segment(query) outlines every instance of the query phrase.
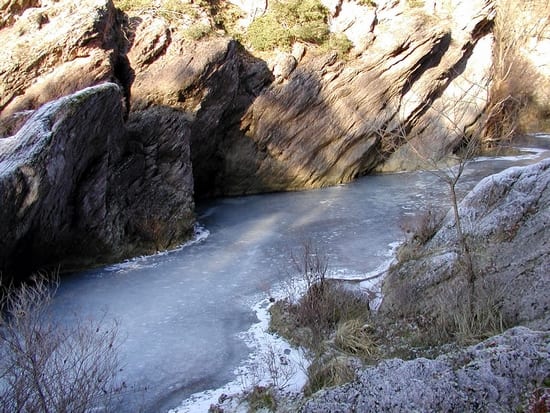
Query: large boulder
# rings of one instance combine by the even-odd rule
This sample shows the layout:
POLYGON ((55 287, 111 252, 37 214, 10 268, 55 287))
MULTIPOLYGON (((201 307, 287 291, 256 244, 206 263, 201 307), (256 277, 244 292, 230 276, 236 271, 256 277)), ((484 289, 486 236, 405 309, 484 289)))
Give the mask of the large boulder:
MULTIPOLYGON (((546 329, 550 328, 550 303, 547 292, 547 286, 550 282, 550 246, 549 242, 550 214, 550 158, 530 166, 511 168, 482 180, 465 198, 459 205, 462 226, 471 254, 478 287, 490 286, 500 305, 505 319, 511 323, 546 329)), ((413 247, 413 252, 404 255, 397 264, 391 268, 384 282, 381 312, 397 317, 420 313, 430 317, 441 308, 442 299, 464 282, 462 256, 453 215, 449 213, 438 231, 426 243, 418 244, 412 239, 405 248, 413 247)), ((446 302, 447 307, 452 308, 451 302, 446 302)))
POLYGON ((0 267, 6 276, 16 276, 44 266, 62 264, 62 268, 73 265, 89 265, 174 246, 189 236, 193 225, 192 175, 189 159, 189 129, 184 125, 168 125, 156 122, 154 113, 135 121, 131 119, 128 132, 123 123, 124 108, 123 95, 117 85, 108 83, 84 90, 44 105, 33 114, 16 135, 0 139, 0 233, 0 267))
POLYGON ((422 358, 406 361, 395 359, 382 361, 376 366, 367 368, 358 374, 358 378, 349 384, 317 392, 301 411, 307 413, 336 412, 399 412, 408 411, 429 412, 433 411, 462 412, 484 411, 489 412, 512 412, 523 405, 524 409, 536 385, 540 385, 547 376, 550 369, 550 334, 517 327, 474 346, 431 360, 422 358))

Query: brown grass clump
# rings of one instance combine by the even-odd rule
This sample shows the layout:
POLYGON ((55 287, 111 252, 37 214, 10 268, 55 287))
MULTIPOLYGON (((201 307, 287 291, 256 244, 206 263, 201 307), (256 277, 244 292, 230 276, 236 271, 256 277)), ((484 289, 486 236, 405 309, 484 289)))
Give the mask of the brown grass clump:
POLYGON ((349 357, 330 355, 326 357, 316 359, 309 367, 307 372, 308 376, 308 384, 304 391, 305 395, 310 395, 321 389, 340 385, 348 383, 352 381, 356 378, 356 371, 349 357))
POLYGON ((372 331, 372 327, 360 319, 350 319, 339 324, 336 331, 335 338, 335 345, 340 349, 346 353, 354 355, 364 359, 371 358, 377 353, 377 344, 373 337, 372 331))
POLYGON ((506 293, 505 287, 480 279, 476 284, 472 294, 469 287, 463 286, 456 291, 446 290, 440 296, 437 306, 433 328, 430 334, 443 340, 453 339, 463 344, 470 344, 486 338, 503 332, 507 323, 504 319, 502 312, 502 300, 506 293))

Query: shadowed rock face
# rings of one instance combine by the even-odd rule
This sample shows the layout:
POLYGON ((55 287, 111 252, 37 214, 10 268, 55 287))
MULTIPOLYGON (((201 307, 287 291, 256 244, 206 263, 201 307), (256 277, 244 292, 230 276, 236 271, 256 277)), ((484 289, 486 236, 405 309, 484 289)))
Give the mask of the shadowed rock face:
MULTIPOLYGON (((502 297, 502 309, 505 319, 515 324, 522 324, 545 329, 550 325, 547 286, 549 281, 550 255, 548 232, 550 221, 550 159, 531 166, 511 168, 481 181, 464 199, 459 206, 463 229, 472 253, 474 270, 479 281, 495 287, 502 297)), ((418 248, 413 257, 390 269, 383 288, 384 299, 379 311, 398 317, 406 315, 412 302, 419 313, 430 315, 438 308, 438 304, 448 291, 454 291, 463 281, 460 271, 459 249, 453 217, 449 212, 442 226, 428 242, 418 248), (407 290, 407 300, 402 293, 404 285, 407 290)))
MULTIPOLYGON (((490 65, 492 2, 480 0, 473 3, 466 23, 462 24, 417 10, 406 11, 392 1, 381 3, 368 25, 355 24, 354 35, 362 42, 348 61, 297 46, 292 54, 280 54, 268 62, 253 56, 234 40, 216 36, 199 41, 187 41, 183 29, 171 27, 164 19, 150 16, 129 17, 116 10, 111 0, 88 0, 81 2, 14 1, 1 4, 3 15, 0 41, 11 46, 0 50, 0 132, 5 166, 14 162, 13 141, 32 141, 36 122, 60 103, 34 113, 41 105, 87 87, 111 81, 120 85, 124 97, 109 114, 104 108, 82 110, 73 121, 68 114, 63 122, 88 126, 69 128, 80 151, 67 166, 63 153, 66 144, 35 146, 45 151, 30 166, 21 161, 12 176, 12 198, 6 197, 5 222, 20 214, 21 205, 51 205, 48 196, 61 195, 47 217, 22 219, 21 227, 4 240, 5 257, 12 256, 14 264, 30 248, 37 262, 53 262, 62 256, 78 256, 85 251, 76 242, 78 231, 87 232, 96 239, 87 250, 91 256, 120 257, 177 244, 192 224, 193 184, 199 196, 228 195, 311 188, 346 182, 374 170, 392 170, 417 167, 412 153, 394 133, 405 130, 415 136, 416 149, 428 148, 442 158, 460 144, 463 131, 474 126, 485 104, 486 72, 490 65), (45 170, 53 166, 70 168, 34 195, 24 202, 15 190, 29 180, 30 193, 36 168, 45 170), (64 159, 45 165, 46 159, 64 159), (90 119, 101 119, 94 127, 90 119), (158 204, 147 206, 155 198, 158 204)), ((347 1, 336 8, 345 16, 347 1)))
MULTIPOLYGON (((353 29, 354 39, 369 39, 354 49, 354 58, 344 62, 331 54, 317 55, 311 51, 278 56, 270 63, 253 57, 234 41, 219 36, 197 42, 187 40, 183 29, 171 27, 164 19, 145 15, 128 19, 117 12, 109 0, 85 0, 75 10, 62 2, 27 8, 0 32, 0 37, 13 46, 3 51, 1 116, 5 135, 12 134, 26 116, 23 110, 36 108, 45 102, 105 80, 116 80, 125 90, 132 110, 141 115, 155 107, 169 107, 179 111, 181 123, 190 126, 195 187, 198 195, 229 195, 319 187, 345 182, 375 169, 389 171, 416 168, 422 163, 415 160, 415 152, 427 150, 437 158, 443 158, 459 145, 464 132, 474 127, 484 108, 492 38, 489 34, 494 9, 490 0, 472 2, 463 21, 449 16, 432 15, 421 9, 406 10, 395 2, 386 2, 377 8, 364 7, 360 11, 370 18, 369 25, 349 20, 351 3, 343 1, 334 6, 334 18, 346 20, 338 24, 353 29), (400 132, 409 132, 414 138, 414 152, 401 144, 400 132)), ((151 119, 161 120, 162 116, 157 112, 151 119)))
POLYGON ((0 266, 7 275, 23 274, 47 264, 92 265, 101 260, 118 259, 141 252, 154 251, 172 246, 189 236, 193 223, 192 183, 188 147, 189 132, 187 127, 162 124, 153 136, 152 128, 131 120, 128 133, 123 122, 123 97, 119 87, 113 84, 103 84, 48 103, 35 112, 16 135, 0 140, 0 192, 2 196, 0 211, 0 266), (168 127, 171 131, 167 140, 165 131, 168 127))

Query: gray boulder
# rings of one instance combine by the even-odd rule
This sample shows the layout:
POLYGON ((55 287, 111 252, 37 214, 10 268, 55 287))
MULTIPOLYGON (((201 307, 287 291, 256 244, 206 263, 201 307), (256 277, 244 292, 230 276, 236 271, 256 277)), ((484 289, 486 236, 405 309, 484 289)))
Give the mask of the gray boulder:
MULTIPOLYGON (((545 329, 550 327, 550 303, 547 287, 550 283, 550 246, 549 242, 550 214, 550 158, 530 166, 511 168, 482 180, 460 203, 459 208, 463 229, 472 255, 474 269, 479 281, 494 288, 501 297, 502 310, 506 320, 515 324, 519 323, 545 329)), ((380 311, 395 316, 408 315, 412 310, 430 316, 441 303, 441 297, 456 288, 461 281, 459 250, 453 215, 449 213, 438 231, 424 244, 414 246, 414 251, 392 268, 384 281, 383 292, 384 297, 380 311)))
POLYGON ((407 361, 392 359, 380 362, 377 366, 368 368, 360 372, 357 379, 350 384, 318 392, 305 405, 301 412, 307 413, 396 412, 511 412, 525 405, 535 386, 540 385, 550 372, 550 333, 534 331, 521 327, 517 327, 497 336, 493 337, 475 346, 431 360, 422 358, 407 361))

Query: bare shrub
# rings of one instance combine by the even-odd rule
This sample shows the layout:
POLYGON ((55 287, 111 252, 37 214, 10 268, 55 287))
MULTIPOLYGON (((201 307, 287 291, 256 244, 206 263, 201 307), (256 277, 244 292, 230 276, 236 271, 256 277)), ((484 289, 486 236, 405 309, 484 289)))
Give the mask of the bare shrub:
POLYGON ((4 292, 0 316, 0 410, 7 412, 85 412, 97 408, 108 409, 121 387, 116 385, 116 376, 119 371, 117 329, 116 324, 110 325, 89 320, 79 320, 69 326, 53 319, 50 310, 50 305, 57 283, 48 282, 45 277, 41 276, 34 279, 32 283, 16 288, 9 288, 4 292))
POLYGON ((520 114, 534 94, 538 81, 538 76, 525 56, 523 51, 529 40, 539 37, 545 32, 550 24, 550 3, 546 0, 519 1, 515 0, 497 0, 497 11, 494 23, 495 45, 493 59, 492 78, 483 132, 483 143, 489 147, 503 141, 510 140, 518 132, 520 125, 520 114))
POLYGON ((296 367, 290 363, 286 355, 277 349, 273 345, 269 345, 262 353, 260 357, 262 375, 268 377, 270 382, 270 386, 280 390, 284 390, 296 374, 296 367))
POLYGON ((319 337, 331 330, 342 320, 368 317, 369 312, 368 301, 364 295, 346 288, 336 281, 327 279, 328 261, 326 254, 322 252, 309 241, 305 241, 297 254, 292 254, 292 259, 295 269, 305 284, 307 289, 304 295, 299 299, 297 303, 289 306, 290 312, 294 314, 299 325, 310 328, 314 335, 319 337))

